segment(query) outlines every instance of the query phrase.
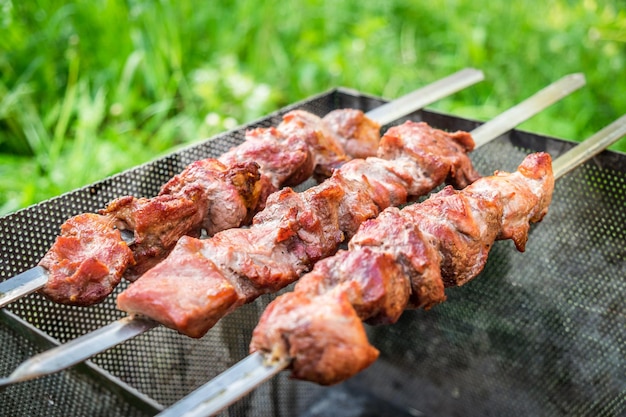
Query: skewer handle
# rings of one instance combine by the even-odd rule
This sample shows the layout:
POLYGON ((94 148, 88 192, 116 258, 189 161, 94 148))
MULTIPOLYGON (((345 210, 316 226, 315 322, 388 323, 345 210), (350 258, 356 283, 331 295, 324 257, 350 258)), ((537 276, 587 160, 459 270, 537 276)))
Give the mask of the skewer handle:
POLYGON ((562 177, 584 162, 592 158, 626 135, 626 115, 623 116, 585 140, 581 143, 559 157, 553 163, 553 171, 555 179, 562 177))
POLYGON ((449 76, 439 80, 367 112, 367 116, 371 119, 375 120, 382 126, 388 124, 408 115, 409 114, 476 83, 484 79, 484 75, 482 71, 471 68, 466 68, 455 73, 449 76))
POLYGON ((475 142, 476 149, 487 142, 509 131, 534 115, 580 88, 586 84, 586 80, 584 75, 580 73, 573 73, 565 76, 536 93, 532 96, 497 116, 488 123, 482 125, 472 131, 472 136, 475 142))

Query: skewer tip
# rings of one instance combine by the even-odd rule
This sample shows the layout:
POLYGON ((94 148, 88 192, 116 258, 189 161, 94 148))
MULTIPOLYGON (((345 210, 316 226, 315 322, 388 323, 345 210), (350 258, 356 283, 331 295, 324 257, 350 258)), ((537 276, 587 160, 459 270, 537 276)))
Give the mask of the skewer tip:
POLYGON ((572 73, 566 76, 567 77, 573 79, 578 80, 583 83, 586 83, 586 78, 584 74, 585 73, 572 73))

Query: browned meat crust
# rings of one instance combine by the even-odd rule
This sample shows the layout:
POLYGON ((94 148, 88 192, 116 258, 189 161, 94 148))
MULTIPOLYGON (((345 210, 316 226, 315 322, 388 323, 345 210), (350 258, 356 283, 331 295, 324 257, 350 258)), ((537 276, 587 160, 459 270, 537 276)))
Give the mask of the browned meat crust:
POLYGON ((62 279, 50 279, 44 290, 45 295, 66 304, 88 305, 98 301, 111 292, 114 287, 120 282, 122 267, 134 262, 132 251, 128 247, 121 239, 120 231, 115 229, 111 218, 90 213, 76 216, 68 220, 62 227, 61 236, 57 238, 54 251, 49 251, 40 262, 47 268, 51 277, 62 277, 62 279), (107 247, 107 251, 100 251, 103 245, 107 247), (93 255, 101 253, 103 257, 93 255))
POLYGON ((374 323, 394 323, 405 308, 429 308, 445 300, 444 287, 463 285, 483 270, 490 249, 496 239, 513 239, 518 249, 523 251, 527 240, 530 223, 540 221, 547 212, 554 186, 550 157, 546 152, 529 155, 514 174, 498 172, 493 176, 480 179, 461 191, 447 187, 422 203, 408 206, 403 209, 389 208, 377 218, 365 222, 349 243, 348 249, 317 263, 312 271, 300 279, 293 292, 280 295, 268 306, 253 334, 250 351, 263 351, 275 357, 292 359, 293 376, 322 384, 333 384, 341 381, 370 365, 376 358, 376 350, 364 338, 363 321, 374 323))
POLYGON ((366 158, 376 154, 380 138, 380 125, 376 122, 366 117, 362 111, 350 109, 340 109, 328 113, 323 119, 330 131, 334 132, 339 142, 347 154, 354 158, 366 158))
POLYGON ((471 137, 466 133, 447 133, 430 127, 424 123, 408 122, 390 129, 381 140, 381 150, 378 157, 352 160, 336 170, 330 179, 301 193, 286 188, 271 195, 267 200, 265 209, 256 215, 250 228, 225 230, 202 242, 188 236, 181 240, 172 254, 154 268, 147 272, 118 296, 118 307, 128 313, 145 315, 192 337, 202 337, 210 328, 204 317, 225 313, 265 293, 277 291, 295 280, 319 260, 335 253, 341 242, 353 236, 362 222, 375 217, 389 205, 398 205, 429 192, 447 179, 457 186, 463 186, 478 178, 466 153, 472 146, 471 137), (177 256, 184 256, 191 264, 195 260, 201 264, 211 261, 220 272, 219 281, 226 279, 239 294, 230 309, 221 304, 213 306, 213 298, 206 298, 205 306, 188 310, 175 299, 181 296, 169 289, 177 285, 187 294, 184 298, 203 299, 205 287, 185 285, 187 278, 194 282, 198 279, 176 273, 177 256), (155 311, 149 306, 155 303, 170 307, 155 311), (195 256, 181 254, 191 247, 195 256))

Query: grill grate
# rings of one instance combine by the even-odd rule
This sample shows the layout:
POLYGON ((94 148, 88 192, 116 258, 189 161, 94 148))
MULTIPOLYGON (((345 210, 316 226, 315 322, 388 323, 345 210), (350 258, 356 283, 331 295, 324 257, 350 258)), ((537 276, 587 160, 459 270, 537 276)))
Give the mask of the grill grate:
MULTIPOLYGON (((608 151, 557 182, 552 206, 543 223, 533 228, 525 254, 516 253, 511 242, 500 242, 493 249, 486 269, 474 282, 448 292, 449 301, 428 312, 408 311, 395 326, 367 328, 373 342, 383 354, 374 366, 344 384, 326 389, 279 375, 224 413, 229 416, 310 416, 335 415, 359 415, 348 404, 361 404, 362 416, 373 410, 387 410, 394 415, 471 416, 477 415, 613 416, 626 414, 626 312, 626 227, 626 155, 608 151)), ((80 367, 56 375, 12 386, 0 393, 0 411, 7 416, 62 416, 69 415, 140 416, 156 414, 158 407, 144 397, 167 407, 246 355, 249 338, 260 313, 272 296, 265 296, 226 317, 201 340, 193 340, 160 327, 92 359, 96 366, 80 367), (102 378, 101 369, 113 378, 102 378)), ((193 160, 219 155, 243 140, 243 127, 113 177, 0 219, 0 279, 6 279, 36 264, 53 241, 63 220, 78 213, 97 210, 119 195, 153 196, 164 182, 193 160)), ((98 306, 83 308, 54 305, 35 293, 6 308, 25 322, 0 314, 0 371, 6 376, 25 359, 47 347, 20 330, 26 322, 62 343, 124 316, 115 309, 114 295, 98 306)), ((567 142, 516 131, 475 151, 472 158, 480 172, 486 175, 496 169, 513 170, 530 150, 546 150, 556 157, 572 145, 567 142)), ((296 104, 246 127, 277 125, 282 113, 297 106, 321 115, 338 107, 370 109, 381 100, 344 90, 334 90, 296 104)), ((477 122, 425 111, 412 114, 411 119, 424 120, 438 128, 471 130, 477 122)))

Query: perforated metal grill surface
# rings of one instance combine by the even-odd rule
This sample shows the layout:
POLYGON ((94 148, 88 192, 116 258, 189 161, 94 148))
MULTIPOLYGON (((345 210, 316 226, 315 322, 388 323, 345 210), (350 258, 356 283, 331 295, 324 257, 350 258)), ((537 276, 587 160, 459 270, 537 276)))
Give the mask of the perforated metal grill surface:
MULTIPOLYGON (((523 415, 567 416, 572 415, 616 416, 626 414, 626 311, 626 155, 607 152, 558 182, 550 211, 543 222, 533 228, 526 253, 517 253, 510 242, 500 242, 493 249, 486 269, 474 282, 448 292, 448 301, 428 312, 410 311, 394 326, 368 328, 372 341, 383 353, 376 365, 338 387, 324 388, 278 376, 224 413, 230 416, 342 415, 342 409, 355 414, 360 403, 371 412, 373 403, 388 405, 393 414, 444 416, 523 415)), ((98 415, 127 416, 156 414, 159 405, 170 405, 246 355, 251 332, 270 296, 266 296, 226 317, 201 340, 193 340, 161 327, 94 358, 95 367, 85 367, 11 387, 0 393, 0 414, 10 416, 98 415)), ((162 184, 193 160, 219 155, 242 140, 245 127, 276 125, 281 114, 296 106, 322 115, 335 108, 348 107, 370 109, 381 101, 357 93, 338 90, 317 96, 239 129, 98 183, 0 219, 0 279, 6 279, 36 264, 55 238, 63 221, 76 213, 97 210, 119 195, 153 196, 162 184)), ((35 293, 9 306, 9 311, 62 343, 124 316, 115 309, 115 294, 98 306, 83 308, 54 305, 35 293)), ((471 157, 482 174, 490 174, 494 169, 513 170, 528 152, 544 149, 556 157, 570 147, 570 143, 516 131, 476 151, 471 157)), ((28 337, 18 330, 22 323, 0 313, 0 372, 5 375, 43 347, 36 335, 28 337)), ((477 123, 431 112, 417 112, 410 118, 427 121, 438 128, 471 130, 477 123)))

